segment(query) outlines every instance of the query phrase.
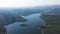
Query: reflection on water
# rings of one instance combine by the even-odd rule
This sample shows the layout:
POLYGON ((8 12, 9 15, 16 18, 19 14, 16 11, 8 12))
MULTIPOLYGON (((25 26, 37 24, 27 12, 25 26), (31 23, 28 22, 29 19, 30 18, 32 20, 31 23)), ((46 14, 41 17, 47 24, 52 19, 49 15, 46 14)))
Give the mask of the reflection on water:
POLYGON ((5 27, 7 28, 7 33, 10 34, 41 34, 41 31, 36 27, 34 26, 39 25, 43 24, 42 23, 42 21, 39 16, 41 15, 39 14, 32 14, 34 15, 24 16, 29 20, 27 22, 23 22, 11 24, 5 27), (23 24, 24 24, 24 23, 28 26, 24 27, 20 25, 23 24))

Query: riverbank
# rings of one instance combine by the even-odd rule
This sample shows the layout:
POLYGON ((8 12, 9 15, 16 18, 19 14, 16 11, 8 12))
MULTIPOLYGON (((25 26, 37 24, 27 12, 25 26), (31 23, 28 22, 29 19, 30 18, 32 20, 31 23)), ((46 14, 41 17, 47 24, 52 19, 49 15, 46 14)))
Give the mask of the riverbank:
POLYGON ((58 15, 44 15, 40 17, 45 21, 45 27, 47 28, 40 30, 45 34, 60 34, 60 23, 59 19, 60 21, 60 16, 58 15))

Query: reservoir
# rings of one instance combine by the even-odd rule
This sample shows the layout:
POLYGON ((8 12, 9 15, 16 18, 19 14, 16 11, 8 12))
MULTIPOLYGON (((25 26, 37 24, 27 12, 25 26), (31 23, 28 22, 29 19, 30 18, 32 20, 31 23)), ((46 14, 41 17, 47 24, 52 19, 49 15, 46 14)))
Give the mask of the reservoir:
POLYGON ((27 19, 29 20, 26 22, 16 22, 7 26, 6 25, 7 30, 7 34, 42 34, 40 28, 39 30, 37 26, 41 26, 43 23, 43 22, 40 18, 40 13, 36 13, 38 14, 27 15, 29 16, 23 16, 27 19), (26 26, 21 26, 21 24, 26 24, 26 26))

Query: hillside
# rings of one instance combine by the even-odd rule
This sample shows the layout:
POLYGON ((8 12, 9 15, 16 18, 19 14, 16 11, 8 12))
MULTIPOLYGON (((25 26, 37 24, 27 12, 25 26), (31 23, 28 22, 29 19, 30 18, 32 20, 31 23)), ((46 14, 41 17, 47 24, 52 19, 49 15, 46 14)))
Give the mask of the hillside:
POLYGON ((42 32, 44 32, 44 34, 60 34, 60 23, 59 19, 60 21, 60 16, 58 15, 46 15, 41 17, 45 22, 45 27, 47 28, 43 29, 42 28, 42 32))

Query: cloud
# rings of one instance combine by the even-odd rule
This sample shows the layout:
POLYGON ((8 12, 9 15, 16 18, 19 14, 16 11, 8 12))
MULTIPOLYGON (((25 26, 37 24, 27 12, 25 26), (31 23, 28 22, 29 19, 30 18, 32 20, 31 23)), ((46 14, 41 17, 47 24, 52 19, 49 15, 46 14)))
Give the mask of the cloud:
POLYGON ((32 6, 45 5, 51 5, 60 4, 60 0, 0 0, 0 7, 28 7, 32 6))

